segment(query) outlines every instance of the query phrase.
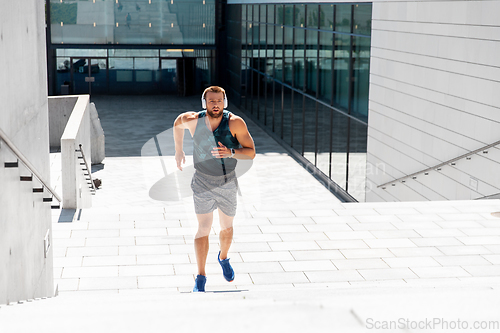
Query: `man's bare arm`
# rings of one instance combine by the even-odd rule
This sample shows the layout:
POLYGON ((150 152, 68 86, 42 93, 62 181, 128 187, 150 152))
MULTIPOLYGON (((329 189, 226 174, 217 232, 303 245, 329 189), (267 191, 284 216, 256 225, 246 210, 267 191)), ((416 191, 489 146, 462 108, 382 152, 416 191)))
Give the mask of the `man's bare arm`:
POLYGON ((183 141, 184 133, 185 129, 189 129, 193 134, 193 123, 196 124, 193 120, 197 119, 197 112, 186 112, 179 115, 174 122, 174 129, 173 129, 175 148, 175 158, 177 165, 178 169, 182 171, 182 164, 185 164, 185 154, 183 150, 183 141))
MULTIPOLYGON (((256 154, 254 142, 243 119, 237 116, 232 115, 230 121, 229 127, 231 132, 237 139, 242 147, 235 149, 235 154, 232 158, 243 159, 254 159, 256 154)), ((225 147, 222 143, 218 142, 219 146, 214 148, 212 151, 212 155, 217 158, 227 158, 231 156, 231 152, 229 148, 225 147)))
POLYGON ((256 155, 255 146, 253 139, 249 132, 246 124, 244 120, 240 117, 236 117, 233 121, 234 134, 237 139, 242 147, 242 148, 235 149, 235 154, 234 158, 241 159, 254 159, 256 155))

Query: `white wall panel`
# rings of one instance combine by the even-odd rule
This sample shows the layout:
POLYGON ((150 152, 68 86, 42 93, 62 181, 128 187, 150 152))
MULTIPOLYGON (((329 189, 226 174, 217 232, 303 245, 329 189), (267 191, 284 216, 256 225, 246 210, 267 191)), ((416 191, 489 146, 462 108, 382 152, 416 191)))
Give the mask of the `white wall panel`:
MULTIPOLYGON (((500 140, 500 29, 500 1, 374 1, 373 6, 368 145, 367 166, 372 168, 378 163, 384 163, 385 173, 373 173, 367 176, 367 185, 381 184, 392 179, 418 171, 500 140)), ((444 166, 440 172, 431 172, 426 176, 388 187, 384 190, 374 188, 367 196, 367 200, 408 201, 423 197, 427 200, 458 199, 471 199, 492 194, 500 188, 500 177, 497 172, 500 168, 500 154, 496 148, 487 156, 476 155, 470 160, 459 161, 455 166, 444 166), (471 186, 471 178, 478 181, 471 186)))
MULTIPOLYGON (((0 127, 14 144, 45 179, 50 182, 47 86, 45 36, 45 10, 43 1, 35 0, 15 1, 0 1, 0 99, 2 106, 0 113, 0 127)), ((51 233, 51 222, 50 203, 42 202, 44 195, 33 193, 33 187, 41 187, 36 178, 31 182, 20 182, 19 177, 31 175, 23 168, 6 168, 0 163, 0 304, 39 297, 53 296, 53 276, 52 249, 44 256, 44 239, 47 232, 51 233)), ((16 160, 4 142, 0 147, 0 161, 16 162, 16 160)))

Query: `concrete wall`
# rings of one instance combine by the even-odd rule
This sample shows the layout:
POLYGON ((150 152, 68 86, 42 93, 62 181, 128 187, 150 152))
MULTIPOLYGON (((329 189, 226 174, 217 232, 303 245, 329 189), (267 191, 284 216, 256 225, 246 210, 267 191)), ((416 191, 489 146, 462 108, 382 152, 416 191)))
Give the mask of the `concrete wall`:
MULTIPOLYGON (((49 161, 49 148, 45 38, 45 25, 44 2, 36 0, 12 1, 0 1, 0 99, 1 103, 0 116, 0 127, 45 178, 50 182, 49 161)), ((19 182, 19 175, 30 175, 26 168, 8 169, 4 168, 4 162, 16 160, 3 142, 0 146, 0 304, 26 299, 53 295, 53 274, 52 249, 46 259, 44 255, 44 239, 48 230, 51 238, 51 220, 50 203, 43 203, 41 194, 32 193, 33 185, 40 186, 37 182, 19 182)))
POLYGON ((500 1, 375 1, 373 7, 369 119, 367 169, 367 201, 386 201, 472 199, 494 194, 500 192, 500 151, 498 147, 490 149, 487 154, 481 153, 457 162, 455 166, 444 166, 441 171, 432 171, 427 175, 382 189, 378 185, 435 165, 500 140, 500 21, 498 17, 500 10, 500 1))
POLYGON ((91 172, 91 170, 85 170, 85 166, 80 164, 85 162, 79 157, 83 156, 76 150, 80 150, 81 143, 89 169, 91 164, 91 128, 89 95, 80 95, 77 100, 74 107, 69 120, 66 125, 64 132, 61 138, 61 153, 62 175, 63 199, 63 208, 72 209, 91 208, 91 194, 89 186, 86 179, 85 174, 91 172))
POLYGON ((67 123, 70 117, 77 100, 79 96, 51 96, 48 98, 49 120, 49 133, 50 147, 60 148, 61 144, 60 140, 63 134, 67 123))
MULTIPOLYGON (((75 108, 76 103, 80 95, 73 95, 71 96, 52 96, 48 97, 49 120, 49 137, 51 149, 61 149, 61 139, 64 133, 67 124, 75 108)), ((90 156, 89 163, 94 164, 101 164, 105 157, 105 136, 100 121, 99 116, 94 103, 90 103, 89 105, 91 128, 90 134, 91 138, 91 148, 92 156, 90 156)))

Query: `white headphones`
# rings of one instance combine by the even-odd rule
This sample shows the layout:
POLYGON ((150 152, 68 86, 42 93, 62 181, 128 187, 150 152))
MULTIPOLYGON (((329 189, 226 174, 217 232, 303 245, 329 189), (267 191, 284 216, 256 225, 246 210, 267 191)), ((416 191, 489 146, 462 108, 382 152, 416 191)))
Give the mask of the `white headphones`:
MULTIPOLYGON (((202 108, 205 109, 207 109, 205 95, 208 89, 204 91, 201 97, 202 108)), ((223 92, 224 98, 224 108, 225 110, 228 106, 228 102, 227 97, 225 92, 223 92)))

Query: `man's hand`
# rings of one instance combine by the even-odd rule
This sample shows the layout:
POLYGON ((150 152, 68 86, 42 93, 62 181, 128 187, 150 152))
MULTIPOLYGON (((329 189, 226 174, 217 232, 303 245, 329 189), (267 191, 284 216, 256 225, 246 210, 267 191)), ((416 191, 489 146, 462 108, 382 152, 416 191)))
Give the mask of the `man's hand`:
POLYGON ((218 142, 219 146, 218 147, 214 147, 212 151, 211 152, 213 157, 218 158, 227 158, 231 156, 231 150, 223 145, 221 142, 218 142))
POLYGON ((185 153, 182 151, 176 151, 175 155, 175 159, 177 164, 178 169, 182 171, 182 167, 181 163, 184 164, 185 164, 186 160, 185 159, 185 153))

